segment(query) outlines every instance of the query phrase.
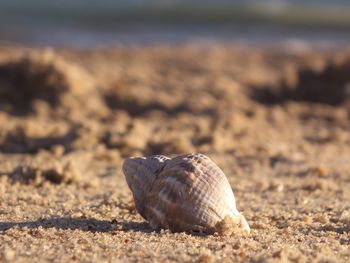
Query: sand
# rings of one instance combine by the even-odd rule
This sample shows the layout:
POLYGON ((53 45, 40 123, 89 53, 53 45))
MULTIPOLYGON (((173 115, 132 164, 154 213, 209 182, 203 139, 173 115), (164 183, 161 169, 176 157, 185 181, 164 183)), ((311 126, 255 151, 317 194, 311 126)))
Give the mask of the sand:
POLYGON ((241 262, 349 262, 350 258, 350 52, 346 50, 335 51, 315 50, 311 47, 295 48, 248 48, 232 45, 202 46, 190 44, 174 46, 156 45, 145 47, 80 50, 64 49, 58 50, 0 46, 0 261, 7 262, 241 262), (172 233, 166 230, 154 231, 136 212, 131 195, 121 170, 121 165, 125 157, 158 154, 173 156, 191 152, 199 152, 210 156, 225 172, 236 196, 237 206, 247 219, 252 229, 250 236, 193 235, 188 233, 172 233))

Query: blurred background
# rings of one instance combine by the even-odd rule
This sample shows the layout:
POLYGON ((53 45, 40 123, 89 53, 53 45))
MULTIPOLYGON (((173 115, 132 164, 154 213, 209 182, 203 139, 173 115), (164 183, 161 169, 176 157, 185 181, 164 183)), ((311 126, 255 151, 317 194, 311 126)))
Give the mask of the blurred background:
POLYGON ((350 262, 350 52, 350 0, 152 0, 7 0, 0 1, 0 261, 16 262, 41 260, 62 262, 81 261, 161 262, 165 261, 254 262, 350 262), (239 202, 238 206, 252 227, 251 236, 225 239, 214 237, 176 235, 151 233, 151 229, 137 213, 121 169, 124 159, 131 156, 148 156, 158 154, 174 156, 198 151, 211 157, 226 174, 239 202), (211 256, 200 256, 203 251, 209 251, 211 256))
POLYGON ((169 43, 200 41, 207 43, 224 41, 241 42, 252 45, 256 44, 304 41, 323 46, 345 46, 350 39, 350 1, 344 0, 311 0, 307 1, 297 0, 162 0, 131 0, 127 1, 97 0, 54 1, 40 0, 12 0, 10 1, 0 1, 0 42, 21 43, 38 46, 65 46, 86 47, 117 44, 147 44, 157 42, 165 42, 169 43))

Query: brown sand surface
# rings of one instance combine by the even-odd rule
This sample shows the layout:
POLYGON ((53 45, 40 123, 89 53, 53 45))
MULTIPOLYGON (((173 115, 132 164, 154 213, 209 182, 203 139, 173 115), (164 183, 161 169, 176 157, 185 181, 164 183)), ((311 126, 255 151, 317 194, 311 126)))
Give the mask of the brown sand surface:
POLYGON ((63 50, 16 48, 5 46, 0 47, 0 262, 173 262, 350 262, 350 51, 320 51, 305 47, 300 49, 245 48, 231 45, 200 46, 189 45, 81 50, 63 50), (211 157, 225 172, 236 196, 238 209, 244 214, 252 229, 250 236, 192 235, 188 233, 172 233, 165 230, 154 232, 135 211, 131 194, 120 169, 124 157, 160 154, 172 156, 191 152, 201 152, 211 157))

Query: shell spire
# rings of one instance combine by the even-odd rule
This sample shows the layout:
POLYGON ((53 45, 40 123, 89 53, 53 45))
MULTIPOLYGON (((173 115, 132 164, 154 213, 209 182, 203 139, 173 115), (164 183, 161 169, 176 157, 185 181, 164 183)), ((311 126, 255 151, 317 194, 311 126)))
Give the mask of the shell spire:
POLYGON ((150 224, 154 229, 167 228, 174 232, 189 231, 211 233, 217 232, 222 233, 228 229, 239 228, 249 233, 250 229, 248 224, 243 215, 239 213, 236 207, 236 201, 230 185, 223 171, 207 156, 200 154, 187 154, 170 159, 164 156, 151 157, 145 158, 130 158, 126 160, 123 166, 124 173, 129 186, 133 194, 137 210, 150 224))

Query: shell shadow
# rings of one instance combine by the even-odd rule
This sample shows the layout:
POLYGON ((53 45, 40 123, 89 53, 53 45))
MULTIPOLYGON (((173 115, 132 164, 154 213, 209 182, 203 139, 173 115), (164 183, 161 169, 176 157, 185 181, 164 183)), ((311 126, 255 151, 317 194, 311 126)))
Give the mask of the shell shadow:
POLYGON ((155 230, 146 222, 125 221, 122 222, 112 221, 112 224, 115 226, 121 226, 118 228, 122 231, 131 231, 147 233, 155 232, 155 230))
POLYGON ((80 230, 88 232, 107 232, 112 230, 113 228, 111 221, 104 220, 100 220, 89 218, 86 219, 82 218, 60 217, 55 217, 51 218, 48 218, 29 221, 11 222, 0 222, 0 231, 5 231, 14 228, 23 228, 25 227, 31 229, 36 229, 40 227, 46 229, 53 228, 65 230, 80 230))
MULTIPOLYGON (((151 227, 147 222, 140 222, 128 221, 122 222, 112 221, 113 226, 120 226, 121 231, 126 231, 124 232, 131 231, 146 233, 155 233, 160 234, 162 230, 163 229, 158 229, 156 230, 151 227)), ((185 233, 194 236, 204 237, 209 236, 212 234, 208 233, 193 231, 187 231, 183 233, 185 233)), ((182 232, 178 232, 176 233, 180 233, 182 232)))
MULTIPOLYGON (((126 232, 131 231, 145 233, 161 233, 161 230, 155 230, 146 222, 124 221, 110 220, 112 221, 104 220, 99 220, 91 218, 82 218, 60 217, 54 217, 48 218, 35 220, 23 221, 16 222, 4 221, 0 222, 0 233, 14 228, 23 228, 36 229, 40 228, 48 229, 52 228, 64 230, 78 230, 95 233, 98 232, 106 232, 121 231, 126 232)), ((207 236, 210 234, 199 232, 195 232, 191 231, 185 233, 195 236, 207 236)))
POLYGON ((115 220, 99 220, 91 218, 83 218, 61 217, 54 217, 48 218, 35 220, 15 222, 6 221, 4 222, 0 222, 0 231, 6 231, 13 228, 26 228, 33 229, 42 228, 47 229, 52 228, 64 230, 79 230, 87 232, 101 232, 124 231, 134 231, 146 233, 150 233, 154 231, 147 222, 141 222, 125 221, 119 222, 115 220))

